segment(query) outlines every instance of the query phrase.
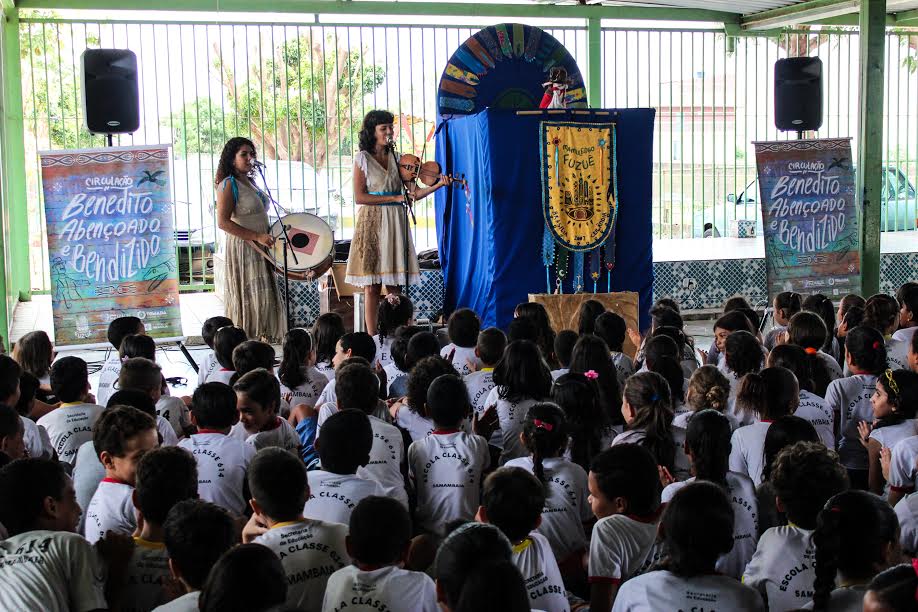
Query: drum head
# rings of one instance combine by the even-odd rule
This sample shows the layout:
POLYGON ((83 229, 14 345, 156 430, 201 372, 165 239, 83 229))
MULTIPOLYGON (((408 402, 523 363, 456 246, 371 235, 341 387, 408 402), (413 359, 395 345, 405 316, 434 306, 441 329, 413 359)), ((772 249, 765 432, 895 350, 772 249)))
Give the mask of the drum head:
POLYGON ((283 270, 284 254, 283 230, 281 224, 286 227, 290 242, 287 249, 287 263, 289 272, 306 272, 324 264, 330 257, 334 248, 334 234, 327 222, 318 216, 307 213, 293 213, 283 217, 271 226, 270 233, 277 240, 270 251, 279 270, 283 270))

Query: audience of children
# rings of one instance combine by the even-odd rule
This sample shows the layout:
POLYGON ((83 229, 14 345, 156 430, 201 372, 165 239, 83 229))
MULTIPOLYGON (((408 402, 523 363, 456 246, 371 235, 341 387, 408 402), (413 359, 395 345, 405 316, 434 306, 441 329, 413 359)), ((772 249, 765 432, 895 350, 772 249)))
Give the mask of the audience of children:
POLYGON ((916 570, 896 564, 918 551, 918 495, 912 495, 918 470, 918 284, 908 283, 893 296, 845 297, 836 311, 829 297, 782 293, 774 298, 775 326, 761 338, 758 314, 741 298, 731 298, 714 326, 715 342, 700 367, 676 302, 661 299, 652 310, 652 330, 643 338, 599 303, 588 299, 580 309, 577 332, 552 328, 542 305, 520 304, 508 332, 484 328, 471 310, 456 310, 448 322, 450 345, 441 348, 434 334, 409 325, 414 310, 407 297, 394 294, 380 303, 378 336, 345 332, 339 315, 322 315, 310 331, 290 329, 276 377, 274 347, 249 339, 225 317, 209 318, 201 332, 214 352, 205 358, 190 405, 169 396, 141 320, 123 316, 111 322, 108 341, 120 351, 104 364, 98 391, 112 402, 103 410, 90 395, 87 364, 76 357, 55 358, 50 339, 37 332, 20 339, 14 359, 0 355, 0 538, 0 608, 178 610, 358 609, 481 610, 497 604, 501 610, 646 610, 669 609, 792 610, 915 609, 916 570), (628 335, 641 345, 639 371, 622 349, 628 335), (35 401, 44 374, 54 405, 35 401))

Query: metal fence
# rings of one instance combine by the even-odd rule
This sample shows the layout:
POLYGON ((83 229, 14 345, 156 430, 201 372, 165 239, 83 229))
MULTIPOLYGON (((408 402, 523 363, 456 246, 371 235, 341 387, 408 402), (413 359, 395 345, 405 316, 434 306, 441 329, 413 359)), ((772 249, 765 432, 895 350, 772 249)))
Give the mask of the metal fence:
MULTIPOLYGON (((202 288, 212 284, 211 253, 220 233, 215 230, 213 176, 222 144, 234 134, 250 135, 267 165, 268 185, 285 209, 318 213, 332 222, 338 239, 352 235, 355 212, 351 182, 352 155, 361 118, 371 108, 387 108, 395 114, 400 148, 432 159, 438 79, 452 52, 480 27, 476 25, 374 25, 335 23, 274 24, 72 20, 31 15, 22 19, 20 32, 26 141, 32 286, 45 291, 49 282, 37 151, 103 146, 102 137, 89 135, 82 126, 79 59, 83 49, 101 47, 130 48, 138 55, 142 127, 133 135, 116 137, 116 145, 173 143, 176 229, 179 242, 179 265, 182 288, 202 288)), ((750 141, 782 137, 773 129, 771 67, 775 59, 805 50, 825 61, 826 118, 819 136, 854 136, 857 122, 857 35, 847 32, 728 39, 714 30, 633 29, 605 27, 602 32, 603 105, 656 107, 653 212, 655 238, 699 236, 704 223, 712 223, 724 234, 733 218, 756 218, 757 194, 743 194, 755 175, 750 141)), ((912 92, 918 93, 909 36, 892 34, 888 38, 887 165, 901 170, 905 193, 915 202, 913 185, 918 184, 918 114, 912 92)), ((538 24, 560 40, 586 71, 587 27, 559 21, 556 27, 538 24)), ((433 200, 419 203, 415 240, 419 250, 436 246, 433 200)))

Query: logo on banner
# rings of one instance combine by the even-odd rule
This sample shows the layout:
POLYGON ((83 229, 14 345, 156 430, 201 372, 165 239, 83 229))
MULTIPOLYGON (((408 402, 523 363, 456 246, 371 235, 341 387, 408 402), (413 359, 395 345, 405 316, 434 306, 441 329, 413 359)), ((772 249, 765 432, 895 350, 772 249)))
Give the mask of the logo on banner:
POLYGON ((617 208, 614 185, 615 124, 543 122, 541 126, 543 209, 546 226, 555 240, 564 248, 578 252, 589 251, 599 247, 608 240, 614 230, 617 208))

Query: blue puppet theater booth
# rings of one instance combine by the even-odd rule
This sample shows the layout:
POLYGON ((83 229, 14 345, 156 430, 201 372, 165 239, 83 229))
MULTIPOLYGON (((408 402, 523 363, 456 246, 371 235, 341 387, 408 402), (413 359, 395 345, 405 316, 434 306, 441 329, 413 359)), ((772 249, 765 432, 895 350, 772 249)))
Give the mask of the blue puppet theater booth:
POLYGON ((447 313, 459 307, 471 307, 481 316, 483 325, 506 328, 518 303, 527 301, 529 294, 556 291, 560 275, 562 292, 571 293, 577 285, 586 293, 632 291, 638 293, 641 328, 647 327, 653 287, 651 201, 652 197, 652 141, 655 111, 651 109, 588 109, 529 111, 486 109, 476 114, 441 119, 436 150, 437 161, 449 172, 465 174, 470 190, 444 189, 436 192, 437 228, 445 291, 444 308, 447 313), (543 208, 543 183, 552 179, 543 171, 553 163, 544 142, 545 123, 575 125, 614 124, 611 146, 611 167, 603 179, 613 199, 614 215, 611 232, 603 238, 603 251, 586 252, 555 248, 546 232, 547 208, 543 208))

